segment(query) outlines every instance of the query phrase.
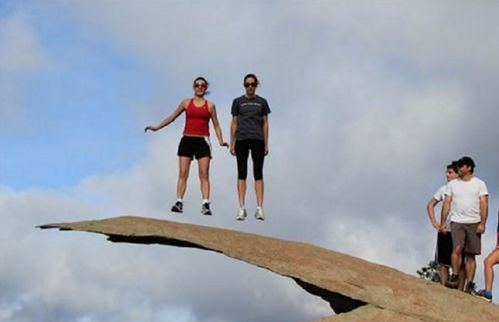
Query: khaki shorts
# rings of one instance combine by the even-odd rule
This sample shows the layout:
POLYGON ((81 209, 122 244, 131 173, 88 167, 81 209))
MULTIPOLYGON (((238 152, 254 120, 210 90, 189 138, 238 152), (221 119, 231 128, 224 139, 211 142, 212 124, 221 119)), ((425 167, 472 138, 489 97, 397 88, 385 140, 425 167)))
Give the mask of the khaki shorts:
POLYGON ((481 255, 481 234, 477 234, 476 230, 479 224, 480 223, 466 224, 454 222, 451 222, 451 231, 452 239, 454 247, 458 246, 462 246, 464 253, 477 255, 481 255))

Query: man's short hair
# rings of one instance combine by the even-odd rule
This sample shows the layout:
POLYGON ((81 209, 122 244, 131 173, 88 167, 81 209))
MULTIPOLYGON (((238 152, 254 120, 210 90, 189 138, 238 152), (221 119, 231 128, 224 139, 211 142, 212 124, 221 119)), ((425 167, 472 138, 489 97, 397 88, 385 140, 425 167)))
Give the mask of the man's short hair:
POLYGON ((459 168, 463 166, 468 166, 470 167, 472 172, 474 171, 475 165, 475 164, 472 158, 467 156, 464 156, 457 161, 457 165, 459 168))

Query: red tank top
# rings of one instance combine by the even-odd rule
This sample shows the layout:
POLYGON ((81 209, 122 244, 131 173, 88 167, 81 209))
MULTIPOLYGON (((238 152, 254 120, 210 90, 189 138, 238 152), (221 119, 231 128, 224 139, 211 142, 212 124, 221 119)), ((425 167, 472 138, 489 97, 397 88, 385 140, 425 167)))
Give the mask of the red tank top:
POLYGON ((211 115, 208 107, 208 103, 205 99, 205 103, 200 107, 195 106, 192 98, 187 105, 186 110, 186 118, 185 127, 183 133, 184 135, 203 136, 209 136, 209 122, 211 115))

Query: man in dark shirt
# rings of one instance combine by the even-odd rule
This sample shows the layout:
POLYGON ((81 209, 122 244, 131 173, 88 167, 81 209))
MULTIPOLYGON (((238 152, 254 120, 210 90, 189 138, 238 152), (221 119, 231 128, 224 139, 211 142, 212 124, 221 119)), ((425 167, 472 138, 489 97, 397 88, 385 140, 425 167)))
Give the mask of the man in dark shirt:
POLYGON ((255 182, 255 189, 257 200, 257 208, 255 212, 255 219, 264 220, 263 203, 264 186, 263 179, 263 170, 264 158, 269 153, 268 142, 268 135, 269 131, 268 116, 270 109, 265 98, 256 95, 256 89, 259 83, 257 78, 254 74, 249 74, 244 77, 244 85, 246 93, 240 97, 234 99, 231 111, 232 117, 230 150, 231 154, 236 156, 238 169, 238 196, 240 208, 236 220, 244 220, 247 215, 245 204, 247 169, 247 162, 250 151, 253 163, 253 171, 255 182))

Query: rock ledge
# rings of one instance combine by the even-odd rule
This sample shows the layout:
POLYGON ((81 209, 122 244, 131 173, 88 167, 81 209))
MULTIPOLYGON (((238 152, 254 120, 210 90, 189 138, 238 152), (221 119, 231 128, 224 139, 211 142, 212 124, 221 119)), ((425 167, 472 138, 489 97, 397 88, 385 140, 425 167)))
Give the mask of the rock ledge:
POLYGON ((218 252, 230 257, 264 268, 281 275, 292 278, 309 293, 319 296, 328 302, 337 314, 314 322, 345 321, 491 321, 499 321, 499 308, 469 295, 443 287, 434 283, 422 280, 391 268, 305 243, 288 241, 230 230, 141 217, 125 216, 101 220, 50 224, 38 226, 43 229, 57 228, 61 230, 85 231, 107 235, 109 241, 145 244, 160 244, 181 247, 189 247, 218 252))

